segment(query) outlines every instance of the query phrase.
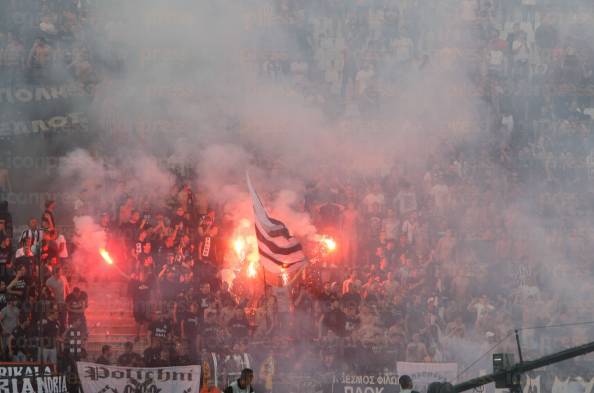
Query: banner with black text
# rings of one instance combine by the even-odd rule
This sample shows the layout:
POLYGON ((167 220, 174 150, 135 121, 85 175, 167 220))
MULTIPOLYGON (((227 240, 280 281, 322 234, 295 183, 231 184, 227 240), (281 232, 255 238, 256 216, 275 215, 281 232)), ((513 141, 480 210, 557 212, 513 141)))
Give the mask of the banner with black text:
POLYGON ((66 376, 55 375, 52 369, 49 365, 40 365, 32 363, 0 363, 0 393, 68 393, 66 376))
POLYGON ((122 367, 112 366, 83 362, 77 362, 77 369, 82 388, 84 393, 199 393, 201 367, 197 365, 191 366, 148 368, 122 367))
POLYGON ((347 374, 335 378, 332 390, 333 393, 399 393, 400 389, 398 382, 398 376, 394 375, 351 375, 347 374))

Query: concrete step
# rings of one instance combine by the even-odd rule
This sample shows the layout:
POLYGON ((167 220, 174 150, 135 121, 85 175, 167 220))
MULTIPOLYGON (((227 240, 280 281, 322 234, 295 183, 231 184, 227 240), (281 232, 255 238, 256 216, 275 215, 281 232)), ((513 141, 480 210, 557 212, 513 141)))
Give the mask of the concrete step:
MULTIPOLYGON (((124 346, 125 342, 111 342, 109 343, 88 343, 86 350, 89 355, 89 358, 94 360, 98 356, 101 354, 101 349, 104 344, 107 344, 111 346, 113 352, 117 354, 116 359, 118 355, 124 352, 124 346)), ((130 339, 132 340, 127 340, 134 344, 134 351, 142 355, 144 351, 149 345, 147 340, 142 339, 138 342, 134 343, 134 338, 130 339)))
POLYGON ((141 354, 148 345, 148 337, 145 331, 141 333, 140 341, 135 343, 136 327, 132 311, 132 302, 128 294, 128 283, 122 280, 90 281, 80 288, 87 292, 89 299, 89 307, 86 312, 87 324, 89 332, 86 348, 88 355, 88 359, 95 360, 101 353, 101 347, 106 344, 111 346, 116 359, 123 351, 124 342, 133 342, 135 351, 141 354))
POLYGON ((94 317, 96 316, 101 317, 117 315, 125 315, 129 314, 131 317, 133 314, 131 306, 127 306, 123 308, 103 308, 87 309, 87 312, 84 314, 88 317, 94 317))
POLYGON ((135 334, 136 330, 136 325, 129 325, 127 326, 113 326, 97 327, 89 328, 89 334, 93 334, 97 335, 102 334, 107 334, 108 331, 112 335, 124 335, 135 334))
POLYGON ((106 316, 108 317, 98 318, 97 317, 91 318, 87 318, 87 324, 88 328, 94 327, 101 328, 112 326, 132 326, 136 325, 134 318, 130 317, 121 317, 119 318, 115 316, 106 316))
POLYGON ((129 335, 113 337, 104 337, 106 336, 98 337, 92 337, 87 340, 87 350, 93 346, 99 346, 106 344, 116 346, 123 346, 127 342, 133 342, 135 345, 144 346, 149 344, 149 337, 145 334, 141 334, 138 342, 135 342, 135 335, 129 335))
POLYGON ((87 294, 89 298, 89 303, 108 303, 114 301, 131 301, 126 289, 124 290, 110 289, 108 292, 104 291, 88 291, 87 294))
POLYGON ((116 319, 129 318, 133 318, 132 310, 126 309, 124 310, 92 310, 89 312, 85 313, 87 319, 99 320, 102 319, 109 320, 116 319))
POLYGON ((124 299, 120 300, 110 299, 112 300, 98 301, 89 301, 89 308, 86 310, 97 310, 110 309, 131 308, 133 303, 124 299))

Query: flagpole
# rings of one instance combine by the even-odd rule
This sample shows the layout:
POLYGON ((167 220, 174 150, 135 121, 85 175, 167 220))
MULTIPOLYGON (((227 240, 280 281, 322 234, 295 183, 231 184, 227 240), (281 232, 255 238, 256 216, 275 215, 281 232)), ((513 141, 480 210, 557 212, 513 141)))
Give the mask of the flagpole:
POLYGON ((267 329, 271 327, 270 326, 271 321, 269 320, 268 299, 268 291, 267 286, 265 269, 262 264, 260 264, 262 269, 262 274, 264 285, 264 304, 266 316, 267 326, 268 324, 267 329))
POLYGON ((268 294, 267 286, 266 275, 264 267, 260 264, 260 265, 262 269, 262 274, 264 285, 264 293, 266 299, 268 294))

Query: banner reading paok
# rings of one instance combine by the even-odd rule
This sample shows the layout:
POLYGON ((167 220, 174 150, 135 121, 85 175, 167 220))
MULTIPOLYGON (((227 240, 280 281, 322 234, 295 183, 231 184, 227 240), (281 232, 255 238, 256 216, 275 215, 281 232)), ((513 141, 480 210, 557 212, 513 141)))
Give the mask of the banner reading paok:
POLYGON ((199 365, 194 366, 149 368, 121 367, 82 362, 77 362, 78 373, 84 393, 198 393, 200 381, 200 375, 201 369, 199 365))
POLYGON ((414 389, 422 393, 426 392, 428 385, 433 382, 448 382, 452 383, 456 378, 458 369, 457 363, 424 363, 402 362, 397 362, 397 371, 398 375, 408 375, 413 379, 414 389))

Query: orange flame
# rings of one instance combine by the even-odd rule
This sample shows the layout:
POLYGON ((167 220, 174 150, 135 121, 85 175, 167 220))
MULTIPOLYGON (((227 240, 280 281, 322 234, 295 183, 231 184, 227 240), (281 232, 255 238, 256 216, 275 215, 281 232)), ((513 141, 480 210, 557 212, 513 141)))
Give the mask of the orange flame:
POLYGON ((245 257, 245 245, 246 247, 245 239, 239 237, 234 240, 233 245, 234 250, 239 258, 242 259, 245 257))
POLYGON ((288 276, 287 272, 283 268, 281 277, 282 277, 283 286, 287 286, 288 284, 288 276))
POLYGON ((99 251, 99 253, 105 262, 110 265, 113 265, 114 263, 113 259, 111 257, 106 249, 102 248, 100 248, 99 251))
POLYGON ((256 273, 255 263, 254 261, 250 261, 248 265, 247 272, 247 276, 251 278, 253 278, 255 277, 257 272, 256 273))
POLYGON ((335 240, 332 238, 328 236, 322 236, 321 240, 320 241, 326 249, 328 252, 332 252, 336 249, 337 245, 335 240))

